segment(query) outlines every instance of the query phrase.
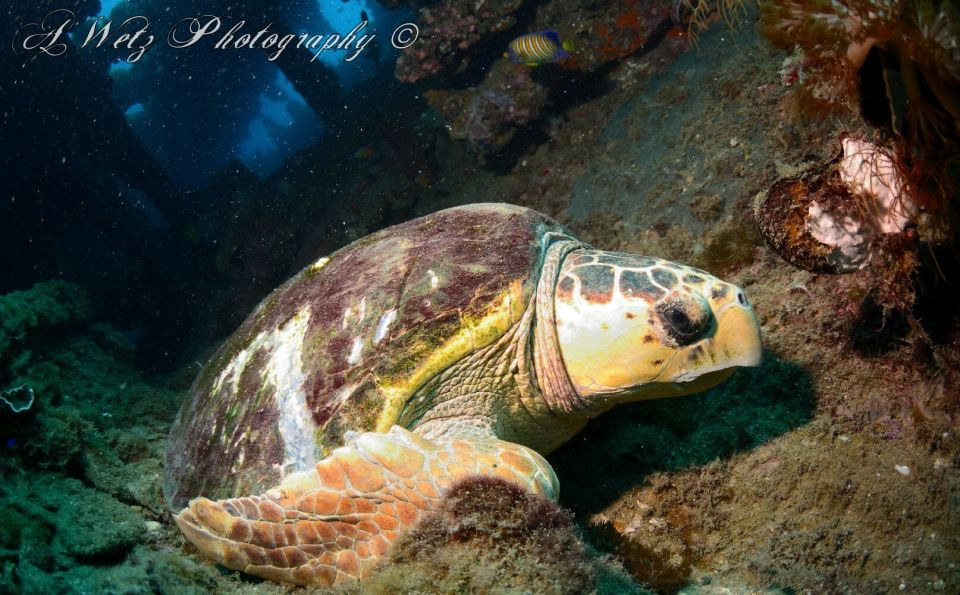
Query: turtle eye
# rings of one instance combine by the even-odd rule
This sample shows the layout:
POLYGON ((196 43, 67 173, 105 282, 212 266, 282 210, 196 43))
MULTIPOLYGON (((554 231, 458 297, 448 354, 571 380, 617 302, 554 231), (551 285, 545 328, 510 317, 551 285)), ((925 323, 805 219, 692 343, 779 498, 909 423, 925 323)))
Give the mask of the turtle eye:
POLYGON ((691 344, 700 339, 712 327, 712 316, 708 306, 689 296, 670 295, 655 306, 661 322, 661 328, 670 340, 677 346, 683 346, 691 344))
POLYGON ((668 314, 670 324, 678 333, 686 335, 691 333, 693 329, 693 323, 686 313, 679 309, 673 309, 668 314))

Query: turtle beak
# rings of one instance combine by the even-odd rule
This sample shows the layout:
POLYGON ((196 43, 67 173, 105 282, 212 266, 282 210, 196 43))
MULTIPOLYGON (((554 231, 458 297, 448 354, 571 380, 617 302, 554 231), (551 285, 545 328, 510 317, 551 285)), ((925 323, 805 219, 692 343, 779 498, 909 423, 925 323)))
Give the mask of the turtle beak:
MULTIPOLYGON (((755 367, 760 365, 762 357, 762 348, 759 324, 752 306, 747 303, 745 296, 742 303, 738 301, 726 305, 717 315, 717 331, 712 341, 715 361, 723 363, 725 367, 755 367)), ((745 295, 740 289, 737 297, 745 295)))

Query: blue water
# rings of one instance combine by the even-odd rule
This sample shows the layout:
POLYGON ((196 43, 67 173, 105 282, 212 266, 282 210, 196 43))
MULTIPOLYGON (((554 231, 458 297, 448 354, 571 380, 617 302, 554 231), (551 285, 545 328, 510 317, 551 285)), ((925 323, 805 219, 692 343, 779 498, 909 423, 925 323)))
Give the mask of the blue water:
MULTIPOLYGON (((215 64, 201 60, 184 61, 180 55, 160 47, 145 60, 133 64, 120 57, 110 64, 109 73, 115 82, 115 98, 132 128, 175 182, 182 188, 197 188, 231 159, 237 159, 256 175, 263 178, 275 172, 287 158, 315 142, 322 136, 324 125, 279 68, 257 55, 239 57, 244 71, 222 71, 223 76, 209 76, 209 70, 215 64), (179 134, 171 117, 200 135, 189 139, 179 134), (156 81, 156 76, 164 77, 163 91, 158 94, 154 84, 143 86, 145 79, 156 81), (196 145, 200 150, 191 151, 190 145, 196 145)), ((370 6, 364 1, 326 2, 318 0, 311 11, 286 10, 288 24, 298 32, 329 34, 349 32, 360 20, 361 10, 367 14, 369 22, 367 32, 374 31, 382 19, 386 25, 403 17, 404 10, 381 17, 384 12, 377 4, 370 6)), ((316 58, 318 74, 321 67, 331 68, 343 87, 349 88, 377 74, 377 66, 367 60, 345 63, 346 52, 326 51, 316 58)), ((109 0, 101 3, 100 16, 122 22, 131 8, 121 0, 109 0)), ((228 20, 220 33, 233 24, 228 20)), ((303 47, 298 52, 314 54, 303 47)))

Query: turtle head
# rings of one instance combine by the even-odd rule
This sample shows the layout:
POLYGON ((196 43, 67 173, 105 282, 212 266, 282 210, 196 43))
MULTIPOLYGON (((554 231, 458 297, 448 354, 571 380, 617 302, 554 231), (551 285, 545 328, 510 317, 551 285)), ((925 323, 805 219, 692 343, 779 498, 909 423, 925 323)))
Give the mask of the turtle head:
POLYGON ((761 359, 760 331, 754 311, 743 290, 700 270, 653 258, 590 250, 578 250, 569 254, 563 262, 554 295, 555 315, 560 352, 569 377, 580 398, 601 410, 620 402, 689 394, 714 386, 729 376, 737 366, 758 366, 761 359))

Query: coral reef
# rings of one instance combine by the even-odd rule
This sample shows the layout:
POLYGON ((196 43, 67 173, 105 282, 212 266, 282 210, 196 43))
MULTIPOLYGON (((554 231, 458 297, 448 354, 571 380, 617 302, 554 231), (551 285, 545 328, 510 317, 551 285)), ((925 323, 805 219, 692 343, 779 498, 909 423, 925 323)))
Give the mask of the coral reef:
MULTIPOLYGON (((640 79, 638 96, 619 102, 608 96, 572 111, 556 142, 541 148, 513 171, 520 180, 511 198, 547 210, 597 246, 667 256, 718 271, 713 245, 739 254, 726 274, 744 287, 760 315, 766 352, 762 369, 735 373, 729 389, 686 399, 636 404, 599 419, 550 457, 563 485, 561 502, 597 528, 590 541, 620 556, 635 578, 668 591, 684 584, 684 592, 733 592, 952 591, 960 581, 956 559, 960 550, 952 494, 957 484, 957 366, 916 337, 903 316, 884 316, 881 306, 862 307, 869 295, 882 291, 872 277, 881 260, 905 253, 884 244, 907 239, 904 234, 886 234, 875 247, 872 267, 846 275, 816 275, 790 266, 747 229, 754 226, 753 199, 780 178, 796 177, 816 160, 833 158, 837 126, 854 131, 863 126, 856 113, 840 114, 830 119, 789 118, 794 89, 783 85, 777 71, 786 56, 755 39, 751 27, 739 27, 732 50, 727 29, 718 25, 699 37, 700 52, 689 52, 671 64, 663 77, 640 79), (895 469, 909 467, 909 477, 895 469)), ((956 268, 943 268, 947 283, 928 264, 917 271, 927 289, 917 294, 917 318, 941 349, 960 354, 960 320, 954 305, 956 268)), ((928 249, 912 253, 929 262, 928 249)))
POLYGON ((677 24, 686 23, 688 34, 692 43, 696 45, 698 36, 706 31, 714 21, 718 19, 725 23, 733 31, 749 11, 749 7, 755 4, 755 0, 674 0, 672 17, 677 24))
MULTIPOLYGON (((899 62, 899 69, 906 80, 918 75, 923 80, 904 81, 912 98, 919 99, 922 85, 926 85, 943 108, 960 120, 956 95, 950 89, 960 77, 960 47, 956 42, 960 21, 955 6, 949 2, 896 0, 889 2, 870 0, 847 0, 825 3, 792 0, 787 2, 762 2, 762 30, 772 43, 787 51, 801 49, 803 70, 799 86, 823 107, 859 103, 858 72, 867 61, 873 47, 899 62)), ((921 101, 922 105, 913 109, 927 109, 929 102, 921 101)))
MULTIPOLYGON (((534 172, 548 164, 553 172, 572 170, 568 175, 551 174, 545 196, 561 196, 557 207, 561 221, 586 234, 589 241, 604 245, 612 236, 624 242, 613 247, 627 252, 659 254, 724 275, 754 261, 758 236, 752 214, 751 197, 757 192, 758 176, 764 174, 758 159, 779 143, 775 131, 783 126, 775 115, 765 115, 762 120, 739 117, 737 126, 705 126, 706 122, 719 121, 773 102, 773 98, 742 79, 744 70, 750 68, 743 52, 723 52, 727 31, 717 26, 716 31, 701 38, 701 52, 687 52, 660 70, 653 66, 641 72, 636 83, 625 78, 624 85, 637 86, 640 91, 610 110, 611 116, 595 115, 604 122, 585 139, 576 139, 576 147, 596 147, 587 154, 577 154, 577 163, 545 162, 541 157, 528 167, 534 172), (680 103, 688 107, 682 114, 671 107, 680 103), (713 55, 708 69, 703 56, 713 55), (710 72, 710 84, 703 79, 710 72)), ((735 43, 752 48, 745 26, 735 43)), ((556 161, 559 151, 553 150, 551 159, 556 161)))
POLYGON ((219 576, 215 568, 201 566, 160 544, 175 537, 175 533, 136 503, 128 503, 86 486, 80 480, 53 473, 24 474, 4 480, 0 490, 0 560, 6 560, 0 579, 0 591, 7 593, 39 594, 88 592, 109 594, 192 593, 223 592, 224 587, 218 584, 219 576))
POLYGON ((71 324, 84 322, 87 318, 89 310, 89 301, 84 293, 76 286, 60 281, 51 281, 38 284, 30 290, 9 293, 0 297, 0 364, 7 363, 13 356, 13 351, 24 344, 28 338, 35 340, 37 335, 42 335, 71 324))
MULTIPOLYGON (((700 542, 704 528, 699 526, 699 512, 691 507, 681 507, 659 515, 652 504, 663 487, 643 481, 660 470, 667 472, 705 465, 717 457, 727 457, 764 443, 808 422, 812 416, 813 394, 809 376, 802 368, 766 352, 762 367, 755 370, 742 370, 724 384, 706 393, 679 400, 653 401, 625 412, 625 416, 605 423, 601 432, 607 436, 611 446, 602 453, 593 453, 575 462, 561 450, 551 458, 560 474, 578 484, 582 476, 599 467, 617 469, 616 478, 589 493, 577 492, 564 498, 578 511, 589 501, 604 501, 608 494, 622 490, 638 492, 640 502, 630 507, 634 517, 628 522, 604 513, 595 514, 588 520, 591 538, 600 548, 615 552, 635 578, 658 592, 673 592, 690 582, 694 567, 703 564, 700 542)), ((601 439, 589 429, 585 442, 601 439)))
POLYGON ((511 28, 516 21, 513 15, 524 3, 520 0, 492 0, 488 2, 476 2, 472 0, 448 0, 440 4, 422 9, 419 15, 418 24, 420 35, 416 43, 403 51, 396 64, 395 77, 401 81, 411 83, 445 72, 461 72, 468 66, 476 44, 488 36, 511 28))
POLYGON ((135 548, 146 544, 160 527, 165 511, 159 484, 159 458, 169 421, 175 410, 178 393, 144 383, 131 364, 132 347, 124 336, 89 319, 89 298, 77 286, 58 281, 37 284, 33 288, 0 296, 0 379, 14 388, 3 391, 5 401, 14 399, 11 393, 30 392, 34 404, 23 412, 0 406, 0 442, 3 453, 0 478, 0 559, 5 560, 0 591, 35 593, 77 589, 100 590, 75 574, 85 567, 119 563, 135 548))
POLYGON ((489 74, 480 85, 466 90, 431 90, 423 93, 428 102, 448 123, 450 134, 453 138, 466 140, 471 148, 480 153, 496 152, 504 148, 511 140, 519 127, 527 124, 538 116, 547 102, 548 89, 531 79, 531 68, 503 60, 496 63, 489 74))
POLYGON ((423 9, 420 15, 421 39, 397 60, 397 78, 411 83, 436 74, 454 75, 464 72, 472 59, 483 64, 490 63, 481 82, 467 88, 433 88, 424 93, 431 107, 443 117, 453 138, 465 140, 472 149, 481 156, 500 152, 516 138, 519 130, 567 107, 573 85, 582 85, 587 97, 604 90, 606 73, 625 58, 642 55, 661 46, 674 48, 668 55, 672 58, 689 47, 685 40, 673 33, 669 2, 575 3, 554 0, 536 8, 531 22, 524 22, 524 30, 516 27, 515 16, 504 16, 518 11, 519 3, 473 3, 449 2, 423 9), (572 56, 546 68, 533 69, 500 58, 511 33, 516 34, 555 28, 562 39, 573 43, 572 56))
MULTIPOLYGON (((937 248, 940 243, 956 249, 960 230, 960 90, 960 14, 953 2, 846 0, 828 3, 794 1, 762 4, 761 30, 774 45, 794 53, 783 62, 783 83, 794 87, 793 105, 807 116, 839 111, 859 114, 875 133, 855 132, 855 137, 870 137, 874 144, 844 138, 844 150, 839 162, 812 168, 796 178, 781 180, 769 191, 767 201, 757 210, 761 228, 770 245, 792 264, 820 272, 847 272, 867 267, 875 286, 869 293, 887 313, 898 309, 910 315, 918 293, 914 281, 925 261, 918 255, 924 250, 952 260, 957 257, 937 248)), ((934 258, 926 262, 942 272, 943 268, 934 258)))
POLYGON ((462 592, 611 593, 643 593, 609 560, 593 557, 575 532, 572 515, 547 498, 529 493, 518 486, 500 478, 476 476, 464 479, 451 486, 438 511, 395 544, 390 553, 387 566, 364 584, 365 592, 400 592, 421 591, 439 593, 462 592))
POLYGON ((31 421, 35 420, 37 411, 37 391, 46 397, 45 377, 55 370, 55 364, 39 359, 34 350, 87 323, 90 306, 88 297, 76 286, 60 281, 52 281, 38 284, 29 290, 14 292, 0 296, 0 432, 14 438, 31 421))
MULTIPOLYGON (((851 333, 892 333, 895 323, 849 317, 843 310, 852 293, 855 303, 862 299, 863 275, 840 276, 803 274, 769 256, 749 267, 751 299, 762 308, 765 343, 774 350, 760 370, 735 374, 730 387, 702 396, 702 401, 646 402, 586 429, 587 435, 551 457, 564 484, 567 503, 598 527, 593 537, 600 546, 615 550, 636 578, 668 592, 678 584, 698 586, 775 585, 788 589, 828 592, 863 589, 896 590, 901 582, 924 592, 957 584, 955 510, 948 495, 956 489, 957 425, 954 380, 927 376, 935 370, 922 343, 893 334, 887 347, 860 356, 851 333), (580 469, 597 467, 623 482, 608 499, 580 469), (592 445, 606 439, 608 447, 594 452, 592 445)), ((956 350, 956 315, 953 323, 938 317, 939 323, 953 328, 956 350)))
POLYGON ((69 499, 59 508, 54 527, 64 527, 56 533, 55 546, 71 557, 84 562, 94 562, 115 559, 129 550, 143 539, 146 533, 146 522, 128 506, 101 492, 89 492, 82 498, 69 499), (76 529, 83 527, 89 528, 96 527, 96 531, 76 529))
MULTIPOLYGON (((116 427, 146 413, 157 413, 169 407, 173 396, 142 383, 132 364, 133 346, 126 337, 110 327, 91 321, 89 317, 89 297, 75 285, 58 281, 40 283, 29 290, 9 293, 0 297, 0 387, 30 387, 37 403, 32 407, 46 414, 52 411, 97 411, 103 427, 116 427)), ((20 423, 14 431, 27 432, 20 423)))
POLYGON ((866 121, 886 136, 884 144, 904 181, 903 188, 929 216, 932 230, 923 234, 928 241, 956 241, 958 229, 958 175, 955 162, 960 158, 960 17, 955 3, 929 0, 880 2, 872 0, 846 0, 829 3, 795 1, 762 4, 762 31, 775 46, 796 53, 785 62, 785 77, 796 89, 796 105, 809 114, 833 110, 859 111, 866 121))
POLYGON ((538 10, 534 29, 557 26, 562 39, 573 39, 575 48, 572 56, 560 64, 564 69, 585 73, 591 73, 639 53, 652 50, 665 41, 671 42, 677 38, 677 32, 672 32, 671 3, 665 0, 648 1, 630 0, 614 3, 568 2, 553 0, 538 10))

